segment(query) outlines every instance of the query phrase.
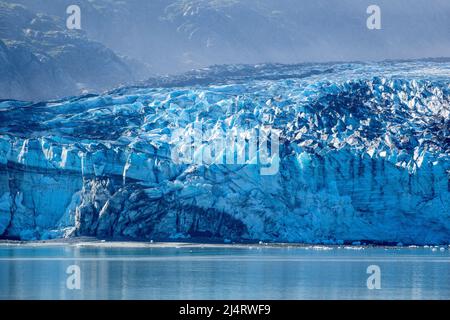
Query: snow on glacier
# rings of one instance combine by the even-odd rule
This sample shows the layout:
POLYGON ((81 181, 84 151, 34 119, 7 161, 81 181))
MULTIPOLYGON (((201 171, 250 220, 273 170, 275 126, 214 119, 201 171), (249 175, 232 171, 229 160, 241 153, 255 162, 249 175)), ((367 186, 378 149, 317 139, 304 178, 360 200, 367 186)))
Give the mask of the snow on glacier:
POLYGON ((19 101, 0 101, 0 235, 4 238, 29 240, 79 236, 136 239, 165 239, 186 238, 321 243, 364 242, 418 244, 450 243, 450 134, 450 63, 444 60, 376 63, 233 66, 215 66, 172 78, 155 79, 144 86, 124 88, 100 95, 91 95, 33 104, 19 101), (279 171, 274 175, 261 176, 259 165, 195 164, 176 164, 171 159, 172 133, 179 128, 190 128, 196 124, 211 131, 218 127, 250 129, 263 124, 280 130, 279 171))

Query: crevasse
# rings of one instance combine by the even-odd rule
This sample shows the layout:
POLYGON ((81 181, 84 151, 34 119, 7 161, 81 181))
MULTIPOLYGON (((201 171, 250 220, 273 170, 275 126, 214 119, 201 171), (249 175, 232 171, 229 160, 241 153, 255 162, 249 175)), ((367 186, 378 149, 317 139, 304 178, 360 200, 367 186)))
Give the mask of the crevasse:
POLYGON ((449 62, 416 61, 372 64, 269 65, 221 67, 190 74, 179 85, 179 77, 131 88, 123 88, 101 95, 92 95, 34 104, 17 101, 0 101, 0 235, 4 238, 29 240, 79 236, 140 240, 151 239, 157 240, 197 238, 211 240, 335 243, 359 241, 378 243, 430 244, 450 243, 450 152, 450 66, 449 62), (218 129, 249 128, 267 124, 280 131, 279 170, 275 175, 261 176, 259 165, 193 164, 174 163, 171 158, 172 134, 178 128, 191 128, 199 124, 211 133, 218 129), (213 73, 206 84, 201 77, 213 73))

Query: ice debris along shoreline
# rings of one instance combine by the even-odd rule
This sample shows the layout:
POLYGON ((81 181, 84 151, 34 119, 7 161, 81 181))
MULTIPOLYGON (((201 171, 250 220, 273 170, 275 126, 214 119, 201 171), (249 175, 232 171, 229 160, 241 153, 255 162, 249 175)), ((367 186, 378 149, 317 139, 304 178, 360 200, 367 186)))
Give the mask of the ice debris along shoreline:
POLYGON ((123 88, 103 95, 78 97, 34 104, 18 101, 0 101, 0 234, 2 238, 27 240, 82 236, 137 239, 193 239, 198 238, 282 242, 323 243, 327 244, 353 241, 386 242, 409 244, 450 244, 450 133, 450 62, 413 61, 372 64, 300 65, 290 66, 260 65, 241 70, 244 76, 237 80, 221 77, 219 66, 212 72, 218 83, 199 84, 185 79, 182 86, 123 88), (172 131, 178 128, 189 128, 199 123, 213 134, 217 130, 235 128, 249 129, 265 123, 281 131, 279 172, 272 176, 261 176, 257 165, 181 165, 173 163, 170 156, 172 131))
POLYGON ((450 245, 425 245, 421 246, 413 245, 405 246, 401 244, 393 245, 351 244, 329 244, 325 245, 321 244, 289 243, 272 243, 266 242, 238 243, 226 241, 218 242, 204 242, 200 241, 194 242, 166 241, 136 241, 114 240, 108 240, 86 237, 71 237, 71 238, 44 240, 25 241, 15 240, 0 240, 0 250, 4 249, 20 247, 39 248, 68 248, 72 247, 79 248, 129 249, 157 249, 161 248, 182 249, 241 249, 245 250, 278 249, 288 250, 293 249, 320 251, 340 250, 341 249, 354 251, 376 249, 381 249, 394 251, 427 250, 447 254, 450 250, 450 245))

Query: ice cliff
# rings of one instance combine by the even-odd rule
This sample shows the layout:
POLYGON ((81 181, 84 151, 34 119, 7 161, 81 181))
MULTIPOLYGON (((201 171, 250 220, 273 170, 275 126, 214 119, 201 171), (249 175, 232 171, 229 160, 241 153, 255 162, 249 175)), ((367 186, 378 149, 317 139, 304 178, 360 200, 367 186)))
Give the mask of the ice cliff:
POLYGON ((3 238, 42 239, 87 235, 101 238, 158 239, 188 238, 321 243, 362 242, 418 244, 450 243, 450 84, 450 62, 443 60, 377 63, 232 66, 214 67, 174 78, 154 79, 142 87, 122 88, 103 95, 90 95, 34 104, 18 101, 0 101, 0 234, 3 238), (174 163, 171 151, 174 145, 173 132, 181 128, 190 130, 199 124, 208 133, 201 145, 207 145, 217 130, 249 129, 264 125, 280 131, 279 170, 273 175, 260 175, 260 164, 236 164, 174 163))

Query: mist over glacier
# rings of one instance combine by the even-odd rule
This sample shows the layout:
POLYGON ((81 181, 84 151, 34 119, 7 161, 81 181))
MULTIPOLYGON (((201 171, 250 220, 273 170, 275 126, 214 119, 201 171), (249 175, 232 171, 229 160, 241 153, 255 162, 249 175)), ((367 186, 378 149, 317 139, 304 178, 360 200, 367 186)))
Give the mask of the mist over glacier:
MULTIPOLYGON (((82 29, 90 38, 103 44, 117 53, 137 59, 149 65, 152 72, 161 74, 182 72, 216 64, 234 64, 323 62, 332 61, 377 61, 387 59, 402 59, 450 56, 450 43, 449 30, 450 2, 446 0, 379 0, 375 3, 369 0, 152 0, 78 0, 82 15, 82 29), (366 28, 367 8, 374 3, 381 8, 381 30, 370 30, 366 28)), ((22 4, 33 11, 59 17, 63 22, 67 18, 66 8, 74 2, 70 0, 7 0, 7 2, 22 4)))
MULTIPOLYGON (((275 64, 216 66, 173 77, 153 78, 143 86, 121 88, 102 95, 89 95, 33 104, 19 101, 0 102, 0 235, 4 238, 29 240, 79 236, 142 240, 192 239, 326 243, 354 242, 425 244, 450 243, 449 121, 450 117, 450 62, 442 59, 402 62, 280 65, 275 64), (171 157, 172 133, 178 128, 192 128, 199 124, 213 133, 220 129, 247 129, 266 124, 281 131, 278 173, 266 176, 261 175, 259 164, 230 165, 222 164, 176 164, 171 157)), ((207 136, 202 143, 207 144, 211 141, 207 136)))
POLYGON ((449 57, 450 2, 446 0, 378 0, 377 4, 381 11, 381 30, 369 30, 366 25, 368 17, 367 8, 373 3, 369 0, 194 0, 80 0, 76 2, 80 9, 80 30, 67 28, 68 6, 75 4, 70 0, 0 0, 0 99, 14 99, 32 101, 42 101, 89 93, 101 93, 123 85, 128 85, 161 75, 176 74, 213 65, 237 64, 286 63, 345 61, 380 61, 388 59, 407 59, 449 57))

